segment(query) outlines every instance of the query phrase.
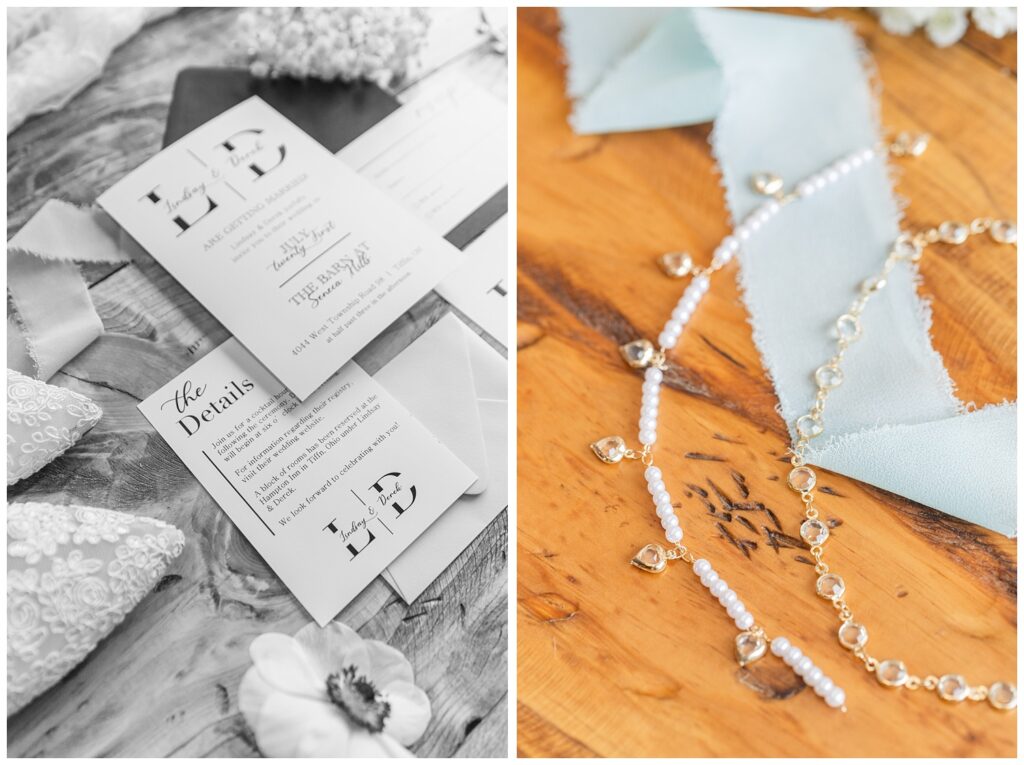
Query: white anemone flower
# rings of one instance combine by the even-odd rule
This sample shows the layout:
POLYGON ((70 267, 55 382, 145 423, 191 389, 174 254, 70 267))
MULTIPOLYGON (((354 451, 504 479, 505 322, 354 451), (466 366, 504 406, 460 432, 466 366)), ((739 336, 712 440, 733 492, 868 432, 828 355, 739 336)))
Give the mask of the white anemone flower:
POLYGON ((947 47, 954 44, 963 37, 969 25, 966 9, 961 7, 938 8, 925 24, 925 30, 929 39, 938 47, 947 47))
POLYGON ((1012 7, 977 7, 972 9, 971 16, 976 26, 987 34, 995 38, 1000 38, 1017 30, 1017 8, 1012 7))
POLYGON ((408 747, 423 734, 431 717, 430 701, 424 692, 414 684, 412 666, 401 652, 381 642, 361 638, 354 630, 337 621, 322 629, 312 622, 292 636, 275 633, 260 634, 249 646, 253 665, 246 673, 239 687, 238 704, 264 757, 411 757, 408 747))

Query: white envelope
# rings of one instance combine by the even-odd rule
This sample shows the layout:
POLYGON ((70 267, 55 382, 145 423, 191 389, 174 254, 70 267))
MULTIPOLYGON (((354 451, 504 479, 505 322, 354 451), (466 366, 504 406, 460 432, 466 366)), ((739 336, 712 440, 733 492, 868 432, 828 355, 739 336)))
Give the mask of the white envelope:
POLYGON ((466 491, 470 494, 479 494, 486 486, 489 473, 479 409, 476 404, 476 394, 467 343, 464 335, 466 328, 453 314, 447 314, 375 374, 374 378, 399 401, 444 444, 478 476, 478 480, 466 491))
POLYGON ((375 378, 430 429, 447 446, 481 476, 487 475, 486 488, 472 496, 468 491, 450 507, 381 573, 383 577, 404 601, 411 603, 454 561, 507 505, 508 480, 507 417, 507 360, 454 316, 449 314, 378 372, 375 378), (448 360, 460 358, 459 345, 469 361, 471 371, 467 376, 473 393, 460 404, 472 404, 482 427, 479 433, 483 446, 476 456, 486 455, 487 472, 482 473, 463 453, 466 444, 473 440, 467 418, 460 413, 450 419, 441 407, 449 405, 453 398, 446 391, 465 387, 455 377, 462 364, 448 360))

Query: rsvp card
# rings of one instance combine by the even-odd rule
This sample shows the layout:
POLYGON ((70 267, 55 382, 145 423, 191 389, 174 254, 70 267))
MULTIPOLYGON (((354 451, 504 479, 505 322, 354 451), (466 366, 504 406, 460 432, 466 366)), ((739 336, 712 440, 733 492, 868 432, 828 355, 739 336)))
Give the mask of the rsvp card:
POLYGON ((463 260, 461 253, 366 179, 356 173, 255 95, 204 124, 157 154, 100 196, 97 202, 253 353, 296 396, 302 401, 463 260))
POLYGON ((316 621, 324 626, 427 528, 474 482, 477 477, 382 387, 354 363, 349 363, 305 401, 300 401, 279 382, 233 337, 138 405, 146 417, 316 621))

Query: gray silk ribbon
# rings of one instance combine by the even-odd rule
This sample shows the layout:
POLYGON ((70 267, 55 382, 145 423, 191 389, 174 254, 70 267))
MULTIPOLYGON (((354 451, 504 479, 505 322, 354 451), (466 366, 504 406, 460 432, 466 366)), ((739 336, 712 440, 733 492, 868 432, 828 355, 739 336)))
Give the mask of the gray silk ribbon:
POLYGON ((94 307, 77 263, 121 263, 130 260, 127 250, 119 245, 123 235, 110 218, 100 210, 82 208, 57 200, 49 200, 8 242, 7 289, 8 305, 7 367, 45 382, 101 334, 104 327, 94 307))

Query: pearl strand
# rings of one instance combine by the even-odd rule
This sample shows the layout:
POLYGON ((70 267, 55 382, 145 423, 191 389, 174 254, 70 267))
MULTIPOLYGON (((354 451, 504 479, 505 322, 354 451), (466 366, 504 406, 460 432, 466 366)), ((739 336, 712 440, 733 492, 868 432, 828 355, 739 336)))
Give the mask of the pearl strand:
POLYGON ((841 708, 845 701, 845 691, 830 678, 807 656, 797 647, 791 644, 787 638, 779 636, 772 640, 770 648, 773 655, 778 656, 800 676, 809 687, 831 707, 836 708, 841 708))
POLYGON ((680 543, 683 537, 683 533, 679 520, 676 515, 660 469, 651 465, 644 473, 648 481, 647 487, 654 501, 656 512, 665 531, 665 536, 669 543, 674 545, 680 543))
MULTIPOLYGON (((711 267, 705 271, 697 273, 683 292, 658 338, 661 356, 676 347, 683 330, 694 314, 710 287, 710 275, 730 262, 739 251, 742 242, 749 241, 751 237, 778 214, 784 205, 796 199, 809 196, 870 162, 878 153, 872 148, 865 148, 847 154, 824 169, 802 180, 797 184, 795 193, 770 199, 748 214, 731 235, 727 235, 714 251, 711 267)), ((664 377, 662 367, 657 365, 647 367, 644 374, 640 417, 638 423, 638 440, 645 450, 651 450, 657 439, 657 421, 661 387, 664 377)), ((648 487, 654 501, 657 514, 670 544, 679 544, 683 535, 659 469, 652 466, 647 469, 648 487), (656 470, 657 479, 652 481, 649 475, 656 470)))
MULTIPOLYGON (((684 534, 661 470, 654 465, 653 447, 656 441, 661 386, 664 380, 665 353, 676 347, 683 331, 710 288, 710 276, 732 261, 743 245, 774 219, 785 205, 817 193, 879 156, 890 153, 896 156, 919 155, 927 142, 927 137, 901 134, 891 146, 861 149, 843 156, 822 170, 803 179, 789 193, 785 193, 782 179, 771 173, 756 173, 751 180, 755 190, 770 198, 749 213, 715 249, 709 267, 695 270, 690 254, 682 252, 666 253, 658 261, 668 275, 674 277, 693 275, 658 337, 659 348, 644 338, 621 345, 620 352, 629 366, 645 369, 638 432, 641 451, 630 450, 620 436, 608 436, 589 445, 597 457, 610 465, 625 459, 637 459, 645 463, 647 486, 666 539, 673 548, 667 551, 659 545, 649 544, 634 557, 632 563, 643 570, 656 573, 663 570, 668 560, 677 559, 690 560, 702 583, 717 598, 740 632, 736 639, 736 654, 741 666, 764 656, 768 637, 738 596, 704 559, 694 561, 691 553, 681 544, 684 534)), ((781 658, 831 707, 845 710, 845 692, 785 637, 778 637, 771 641, 771 652, 781 658)))
MULTIPOLYGON (((746 242, 781 211, 782 207, 795 199, 808 197, 864 166, 877 156, 876 150, 869 147, 849 153, 822 170, 809 176, 797 183, 794 193, 778 198, 771 198, 750 212, 731 234, 724 237, 720 244, 715 248, 710 268, 696 275, 684 291, 658 337, 658 342, 662 351, 673 350, 677 345, 683 330, 694 314, 700 302, 710 287, 710 274, 727 265, 738 253, 742 243, 746 242)), ((641 440, 644 445, 654 444, 652 439, 649 443, 641 440)))
MULTIPOLYGON (((663 362, 665 352, 676 347, 683 331, 710 288, 710 276, 733 260, 742 245, 777 215, 786 203, 812 195, 864 165, 877 155, 874 149, 866 148, 846 155, 825 169, 799 182, 794 193, 769 200, 753 210, 715 249, 710 268, 696 274, 685 289, 658 337, 659 351, 655 354, 648 344, 646 363, 651 363, 644 372, 638 439, 643 446, 645 456, 650 453, 657 439, 657 423, 661 385, 664 379, 663 362)), ((845 692, 804 654, 785 637, 776 637, 771 643, 771 652, 780 658, 831 707, 845 710, 845 692)), ((763 632, 738 596, 704 558, 693 562, 693 569, 702 583, 719 602, 744 637, 760 642, 763 654, 763 632)), ((651 456, 644 474, 657 514, 669 545, 680 545, 684 535, 660 468, 656 467, 651 456)))
MULTIPOLYGON (((843 708, 845 701, 845 692, 796 646, 792 645, 787 638, 779 636, 772 640, 770 648, 772 653, 780 658, 810 687, 832 708, 843 708)), ((692 566, 694 573, 699 577, 702 584, 716 597, 738 629, 745 631, 751 630, 755 624, 755 619, 737 595, 720 576, 706 559, 696 559, 692 566)))

